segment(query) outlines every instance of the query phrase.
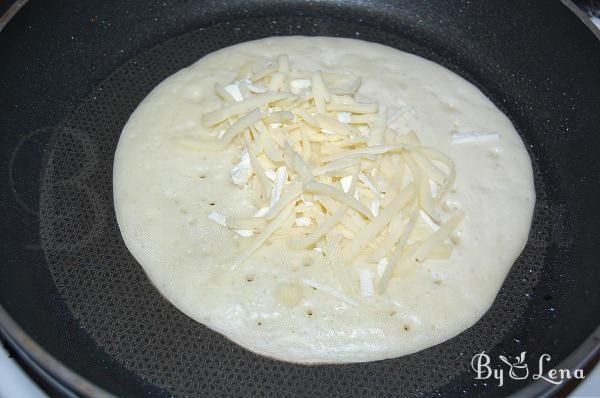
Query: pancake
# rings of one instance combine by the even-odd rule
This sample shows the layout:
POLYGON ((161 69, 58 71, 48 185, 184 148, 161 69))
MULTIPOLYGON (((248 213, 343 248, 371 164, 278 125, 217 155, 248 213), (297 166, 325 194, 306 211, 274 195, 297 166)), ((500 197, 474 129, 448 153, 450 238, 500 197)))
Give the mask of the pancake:
POLYGON ((507 274, 527 242, 535 200, 531 162, 520 137, 507 117, 475 86, 441 66, 417 56, 374 43, 350 39, 322 37, 274 37, 232 46, 208 55, 160 83, 138 106, 123 129, 115 155, 113 180, 116 217, 125 243, 162 295, 185 314, 253 352, 282 360, 301 363, 342 363, 380 360, 410 354, 450 339, 474 324, 490 307, 507 274))

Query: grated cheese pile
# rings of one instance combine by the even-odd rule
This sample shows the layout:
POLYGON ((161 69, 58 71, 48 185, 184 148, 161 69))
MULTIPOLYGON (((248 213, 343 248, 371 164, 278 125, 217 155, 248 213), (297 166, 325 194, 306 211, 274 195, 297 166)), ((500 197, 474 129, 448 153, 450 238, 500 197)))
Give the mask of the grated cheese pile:
MULTIPOLYGON (((224 86, 215 83, 215 94, 221 98, 221 107, 203 115, 202 122, 215 134, 202 140, 187 138, 179 144, 190 149, 222 149, 233 143, 244 145, 240 161, 231 171, 232 183, 250 188, 259 211, 252 217, 228 217, 225 225, 247 239, 248 243, 238 256, 240 264, 270 240, 287 239, 289 247, 296 250, 313 249, 327 256, 332 254, 330 242, 335 242, 337 252, 333 268, 346 300, 352 301, 354 290, 349 280, 359 280, 361 294, 366 297, 384 293, 391 277, 432 257, 449 258, 457 240, 452 237, 465 214, 460 209, 448 213, 440 203, 456 177, 454 163, 448 156, 422 144, 414 131, 402 134, 390 128, 385 111, 375 103, 359 103, 355 96, 362 83, 360 77, 343 74, 292 69, 288 55, 283 55, 263 65, 246 64, 241 68, 234 81, 224 86), (359 275, 351 275, 351 264, 361 265, 359 275)), ((223 225, 223 218, 212 213, 210 218, 223 225)))

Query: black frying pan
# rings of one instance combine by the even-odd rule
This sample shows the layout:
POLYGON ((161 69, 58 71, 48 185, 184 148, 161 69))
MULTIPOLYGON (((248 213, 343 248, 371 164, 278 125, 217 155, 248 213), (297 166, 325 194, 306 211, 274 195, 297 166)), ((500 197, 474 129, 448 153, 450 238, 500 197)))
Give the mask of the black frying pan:
POLYGON ((3 232, 0 273, 0 327, 9 345, 60 394, 102 396, 105 391, 121 396, 200 396, 204 395, 299 396, 521 396, 551 395, 569 388, 573 381, 556 385, 543 381, 505 379, 502 388, 493 380, 477 380, 470 366, 471 356, 485 350, 493 360, 525 351, 532 367, 544 352, 552 357, 546 367, 589 368, 597 361, 600 344, 599 318, 600 310, 600 233, 600 40, 579 18, 571 4, 554 1, 348 1, 156 1, 48 2, 37 0, 26 4, 0 34, 0 154, 4 185, 0 193, 0 216, 3 232), (524 139, 534 164, 537 201, 529 243, 510 273, 491 310, 476 325, 450 341, 406 357, 364 364, 307 366, 284 363, 252 354, 180 313, 160 296, 122 243, 112 208, 111 162, 121 128, 138 103, 159 81, 211 51, 240 42, 267 36, 292 34, 344 36, 379 42, 426 57, 447 67, 473 82, 509 116, 524 139))

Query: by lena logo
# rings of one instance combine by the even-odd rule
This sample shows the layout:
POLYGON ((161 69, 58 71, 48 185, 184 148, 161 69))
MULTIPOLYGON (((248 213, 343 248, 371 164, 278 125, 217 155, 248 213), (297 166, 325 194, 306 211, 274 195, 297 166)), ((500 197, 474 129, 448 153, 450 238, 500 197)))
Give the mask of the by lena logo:
POLYGON ((498 382, 498 386, 503 387, 507 371, 507 376, 514 380, 524 380, 530 377, 533 381, 541 379, 556 385, 560 384, 564 381, 574 378, 579 379, 585 379, 582 368, 574 371, 567 369, 552 369, 546 370, 545 365, 551 360, 551 356, 547 354, 543 354, 538 358, 537 367, 530 370, 529 366, 526 362, 526 351, 522 352, 511 360, 501 354, 499 357, 499 363, 493 365, 489 355, 483 351, 474 356, 471 361, 471 366, 476 375, 475 379, 480 380, 494 379, 498 382))

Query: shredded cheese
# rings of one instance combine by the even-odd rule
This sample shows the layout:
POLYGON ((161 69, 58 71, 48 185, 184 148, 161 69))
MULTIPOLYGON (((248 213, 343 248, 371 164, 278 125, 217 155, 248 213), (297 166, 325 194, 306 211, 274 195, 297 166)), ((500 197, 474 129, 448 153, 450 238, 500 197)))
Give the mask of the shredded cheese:
POLYGON ((320 114, 326 114, 326 102, 330 102, 331 98, 330 94, 325 85, 321 72, 314 72, 311 77, 311 87, 313 92, 313 96, 315 104, 315 106, 320 114))
POLYGON ((346 151, 336 154, 321 157, 320 161, 324 163, 346 158, 362 158, 371 156, 384 154, 390 152, 396 152, 410 148, 404 144, 399 144, 397 145, 381 145, 369 146, 346 151))
POLYGON ((403 252, 409 237, 413 231, 419 213, 416 211, 414 211, 409 220, 409 221, 398 242, 394 253, 389 263, 386 259, 386 266, 383 273, 380 278, 378 284, 378 293, 383 294, 392 275, 395 267, 402 257, 403 252))
POLYGON ((362 104, 354 103, 356 104, 338 103, 333 103, 333 102, 326 105, 326 111, 334 111, 339 112, 343 111, 356 114, 369 114, 378 112, 378 104, 362 104))
POLYGON ((240 162, 233 167, 231 174, 232 182, 238 186, 242 186, 246 184, 250 178, 253 172, 248 151, 244 150, 240 158, 240 162))
MULTIPOLYGON (((355 115, 349 114, 351 115, 349 119, 350 120, 345 123, 360 124, 364 124, 375 123, 377 120, 377 115, 373 114, 359 115, 355 115)), ((367 130, 366 128, 365 132, 369 132, 368 128, 367 130)))
POLYGON ((456 132, 452 134, 452 143, 455 144, 472 143, 485 142, 496 141, 500 139, 499 133, 471 132, 473 133, 463 132, 456 132))
POLYGON ((344 193, 348 193, 350 189, 352 182, 353 178, 352 175, 349 175, 342 178, 341 178, 340 182, 344 193))
POLYGON ((235 136, 243 132, 244 130, 253 125, 257 122, 262 118, 262 114, 260 109, 256 108, 251 112, 241 118, 233 124, 226 130, 224 134, 219 140, 222 144, 224 146, 228 145, 235 136))
POLYGON ((254 146, 250 145, 249 138, 249 134, 244 134, 244 141, 248 152, 251 165, 254 170, 256 177, 256 182, 257 180, 260 187, 260 192, 256 192, 260 197, 264 197, 269 195, 268 186, 268 180, 266 175, 262 166, 259 162, 256 154, 254 151, 254 146))
POLYGON ((303 279, 302 282, 306 285, 317 290, 332 296, 344 302, 353 306, 357 306, 358 302, 348 297, 343 293, 331 287, 311 279, 303 279))
POLYGON ((254 233, 252 230, 238 229, 233 229, 234 232, 243 237, 250 237, 254 235, 254 233))
POLYGON ((252 93, 258 94, 265 93, 268 91, 266 87, 263 86, 255 85, 248 81, 245 82, 245 87, 252 93))
POLYGON ((396 214, 405 206, 409 203, 415 193, 415 189, 412 183, 400 192, 397 195, 390 205, 383 209, 383 211, 354 238, 354 240, 348 243, 344 250, 345 260, 348 262, 352 261, 364 247, 382 231, 396 214))
POLYGON ((264 171, 267 178, 274 182, 276 180, 277 176, 276 172, 272 169, 268 169, 264 171))
POLYGON ((313 223, 312 222, 311 218, 307 217, 297 217, 295 220, 295 222, 296 226, 303 227, 309 226, 313 223))
POLYGON ((318 241, 335 227, 342 219, 348 210, 348 206, 343 205, 330 217, 319 225, 317 229, 316 229, 309 234, 299 239, 290 242, 290 247, 294 249, 299 250, 307 247, 314 244, 318 241))
POLYGON ((417 262, 423 263, 426 258, 431 251, 445 240, 449 238, 464 216, 464 212, 460 211, 457 214, 444 224, 430 237, 419 246, 415 252, 414 257, 417 262))
POLYGON ((224 100, 229 103, 235 102, 236 101, 232 94, 221 85, 219 83, 215 83, 214 88, 214 89, 218 96, 222 98, 224 100))
POLYGON ((222 226, 227 226, 227 219, 224 215, 217 212, 210 212, 207 217, 211 220, 218 224, 222 226))
POLYGON ((375 292, 374 285, 374 275, 372 271, 368 269, 362 269, 359 273, 359 280, 362 297, 369 297, 373 296, 375 292))
POLYGON ((302 90, 306 89, 311 87, 311 80, 305 79, 296 79, 290 81, 290 89, 293 94, 298 94, 302 92, 302 90))
POLYGON ((224 87, 224 88, 236 102, 244 101, 244 97, 243 97, 238 84, 230 84, 224 87))
POLYGON ((381 196, 380 190, 376 187, 376 183, 372 181, 370 177, 363 173, 359 173, 358 177, 360 181, 368 187, 377 197, 381 196))
POLYGON ((271 193, 271 200, 270 204, 271 208, 279 201, 283 187, 287 178, 287 170, 285 166, 277 168, 275 179, 271 193))
MULTIPOLYGON (((237 264, 242 264, 268 241, 285 238, 291 250, 314 250, 322 253, 324 263, 329 265, 342 291, 310 279, 304 279, 303 283, 352 305, 358 305, 353 287, 357 280, 362 298, 384 293, 397 268, 416 266, 431 258, 449 258, 454 250, 453 235, 465 214, 457 209, 450 218, 441 215, 450 208, 439 205, 456 178, 455 164, 446 154, 422 145, 414 130, 402 135, 390 127, 401 116, 414 108, 406 104, 388 120, 388 112, 376 102, 358 101, 356 95, 362 83, 362 78, 336 73, 293 69, 288 55, 282 53, 273 61, 258 67, 252 62, 243 65, 234 80, 226 85, 214 84, 214 93, 222 106, 203 115, 202 124, 211 130, 207 136, 175 137, 173 141, 178 147, 195 150, 222 149, 242 138, 243 147, 239 162, 230 170, 233 184, 250 188, 258 210, 252 217, 227 217, 217 212, 208 213, 209 219, 243 237, 249 242, 237 257, 237 264), (365 267, 364 260, 377 263, 376 272, 365 267)), ((499 140, 499 133, 469 133, 453 132, 452 142, 456 144, 499 140)))
POLYGON ((315 118, 309 113, 305 110, 301 109, 295 109, 294 112, 295 113, 307 123, 311 126, 315 128, 320 128, 319 124, 315 118))
POLYGON ((260 94, 248 99, 228 105, 220 109, 204 114, 202 120, 205 127, 209 127, 217 124, 227 119, 252 110, 283 99, 288 98, 290 94, 284 93, 268 93, 264 94, 260 94))
POLYGON ((377 274, 380 278, 382 276, 388 264, 388 262, 387 257, 384 257, 380 259, 377 264, 377 274))
POLYGON ((304 184, 304 188, 307 192, 316 194, 320 194, 330 196, 335 199, 353 208, 362 214, 369 219, 373 218, 372 214, 367 206, 358 200, 354 197, 330 185, 319 183, 313 180, 308 183, 304 184))
POLYGON ((269 76, 278 69, 270 62, 263 68, 264 69, 258 71, 248 78, 252 82, 256 82, 261 80, 269 76))
POLYGON ((264 229, 247 248, 240 253, 237 259, 237 263, 242 263, 246 261, 251 255, 263 245, 267 240, 287 219, 291 215, 293 211, 293 207, 294 206, 290 205, 282 212, 264 228, 264 229))
POLYGON ((265 217, 270 220, 277 216, 285 207, 299 198, 302 192, 300 185, 295 184, 282 195, 274 202, 272 201, 271 207, 269 211, 265 217))
POLYGON ((419 213, 422 219, 435 231, 436 231, 439 229, 439 225, 434 221, 431 218, 425 211, 421 210, 420 209, 419 213))
POLYGON ((336 119, 331 118, 327 116, 321 115, 315 115, 314 118, 318 124, 322 131, 325 130, 333 134, 341 134, 347 136, 355 135, 356 136, 361 134, 351 126, 336 119))
POLYGON ((342 170, 347 169, 353 166, 360 164, 360 159, 342 159, 330 162, 322 166, 314 168, 312 171, 313 176, 317 177, 328 173, 335 172, 342 170))
POLYGON ((379 215, 380 203, 378 199, 374 199, 371 203, 371 211, 376 218, 379 215))
POLYGON ((369 146, 378 145, 383 144, 383 140, 384 134, 387 128, 387 113, 380 110, 374 122, 369 134, 369 146))
POLYGON ((352 122, 352 113, 350 112, 338 112, 337 115, 337 120, 343 123, 345 123, 347 124, 352 122))
POLYGON ((273 92, 277 92, 282 86, 286 77, 285 73, 276 72, 272 74, 271 79, 268 86, 268 90, 273 92))
POLYGON ((426 156, 432 160, 438 161, 443 163, 447 166, 450 171, 449 175, 439 189, 435 198, 434 199, 438 203, 455 180, 456 173, 456 169, 454 163, 452 159, 446 155, 432 148, 422 146, 418 149, 420 153, 426 156))

